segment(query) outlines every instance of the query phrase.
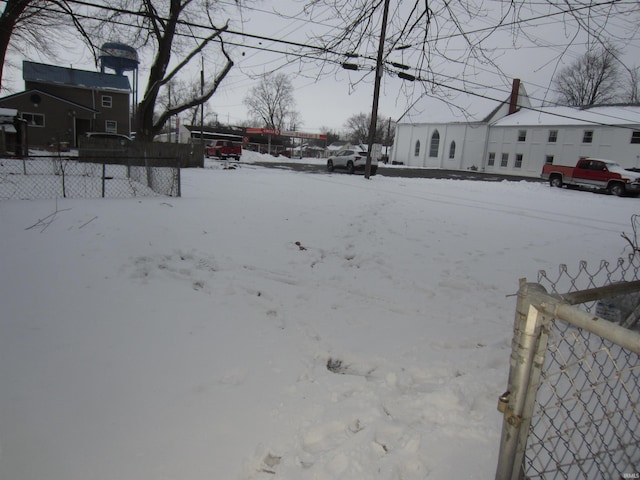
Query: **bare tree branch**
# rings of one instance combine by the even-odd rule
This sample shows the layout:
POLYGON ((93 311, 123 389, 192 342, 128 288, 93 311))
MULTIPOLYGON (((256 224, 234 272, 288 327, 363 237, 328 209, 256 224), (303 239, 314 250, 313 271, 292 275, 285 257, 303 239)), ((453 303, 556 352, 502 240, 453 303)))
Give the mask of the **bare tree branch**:
POLYGON ((64 47, 61 41, 51 42, 51 32, 56 31, 58 35, 58 40, 72 39, 73 31, 77 32, 90 49, 94 49, 92 38, 87 34, 80 16, 76 14, 69 2, 62 0, 6 0, 4 9, 0 15, 0 84, 3 76, 6 56, 10 44, 18 51, 24 54, 31 50, 44 54, 55 55, 57 48, 64 47), (75 27, 70 30, 70 26, 75 27), (47 36, 43 32, 48 32, 47 36))
MULTIPOLYGON (((186 56, 183 59, 178 65, 169 72, 161 82, 161 86, 167 83, 172 79, 195 57, 213 40, 220 37, 222 33, 228 29, 228 22, 222 28, 217 29, 209 36, 201 41, 199 45, 186 56)), ((232 61, 231 60, 222 46, 222 51, 227 60, 232 61)), ((233 62, 230 63, 233 65, 233 62)))
POLYGON ((245 104, 252 115, 267 128, 278 129, 283 129, 293 125, 299 121, 298 112, 295 110, 296 104, 293 94, 293 87, 287 75, 282 73, 265 75, 257 86, 252 89, 244 100, 245 104))
MULTIPOLYGON (((403 83, 396 98, 409 105, 419 96, 437 97, 454 109, 460 108, 454 101, 461 91, 478 92, 478 77, 486 70, 497 73, 505 90, 510 88, 512 78, 501 70, 499 60, 506 42, 515 50, 525 42, 545 46, 544 40, 536 37, 539 32, 536 26, 554 21, 570 45, 579 42, 587 42, 593 47, 636 42, 639 30, 637 2, 625 3, 613 0, 582 2, 544 0, 540 2, 477 2, 470 0, 455 2, 444 0, 399 0, 394 2, 387 28, 387 37, 384 49, 387 76, 399 74, 398 64, 406 66, 407 70, 401 70, 418 81, 403 83), (630 27, 623 29, 613 20, 623 18, 630 27), (450 87, 455 78, 455 88, 450 87)), ((320 75, 335 73, 344 62, 358 67, 358 72, 348 72, 350 90, 371 81, 377 40, 380 35, 382 2, 378 0, 302 0, 307 18, 323 25, 333 25, 328 33, 311 34, 310 38, 325 49, 321 57, 320 75)), ((554 59, 558 71, 567 54, 575 50, 566 46, 554 59)), ((599 91, 608 90, 599 84, 599 91)))
POLYGON ((618 88, 620 84, 620 76, 617 59, 617 51, 614 47, 608 46, 601 49, 590 51, 572 64, 561 71, 554 80, 559 97, 559 103, 571 106, 589 106, 600 104, 613 103, 622 96, 618 88))
POLYGON ((183 102, 176 106, 165 109, 163 113, 157 118, 154 124, 153 129, 156 134, 161 131, 162 128, 166 122, 171 116, 176 115, 196 106, 200 105, 206 102, 211 98, 227 75, 230 71, 234 64, 231 58, 226 51, 222 42, 221 43, 221 50, 227 61, 225 66, 221 72, 216 76, 214 81, 212 84, 202 96, 195 96, 188 100, 183 102))

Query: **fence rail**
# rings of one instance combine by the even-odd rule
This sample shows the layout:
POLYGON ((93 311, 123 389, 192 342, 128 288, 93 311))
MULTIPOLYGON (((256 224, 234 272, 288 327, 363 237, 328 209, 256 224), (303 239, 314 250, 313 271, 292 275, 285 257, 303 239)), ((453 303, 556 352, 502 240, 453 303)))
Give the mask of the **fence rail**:
POLYGON ((521 282, 517 302, 507 391, 499 398, 499 409, 504 415, 502 435, 496 476, 497 480, 605 478, 609 479, 640 478, 640 336, 638 322, 640 302, 637 259, 633 257, 613 265, 603 262, 593 271, 589 271, 587 264, 582 262, 577 274, 573 275, 562 265, 558 277, 553 279, 543 272, 539 275, 540 284, 521 282), (566 293, 558 294, 558 288, 567 287, 566 293))
POLYGON ((94 159, 90 163, 73 157, 53 156, 32 156, 21 159, 0 159, 0 200, 13 199, 72 198, 81 198, 159 196, 180 196, 180 166, 176 160, 153 158, 120 158, 112 156, 94 159))

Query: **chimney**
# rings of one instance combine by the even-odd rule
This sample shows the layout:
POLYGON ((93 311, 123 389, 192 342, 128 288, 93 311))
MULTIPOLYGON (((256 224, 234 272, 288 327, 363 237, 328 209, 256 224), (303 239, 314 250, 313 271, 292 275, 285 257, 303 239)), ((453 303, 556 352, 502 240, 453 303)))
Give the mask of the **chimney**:
POLYGON ((508 115, 515 113, 518 109, 518 100, 520 83, 520 79, 514 79, 512 85, 512 89, 510 99, 508 115))

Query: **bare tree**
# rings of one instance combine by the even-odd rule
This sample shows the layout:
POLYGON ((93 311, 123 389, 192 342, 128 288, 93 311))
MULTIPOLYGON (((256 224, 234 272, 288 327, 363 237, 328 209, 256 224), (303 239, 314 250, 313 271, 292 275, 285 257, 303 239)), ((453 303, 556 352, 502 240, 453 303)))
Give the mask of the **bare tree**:
POLYGON ((640 103, 640 67, 637 67, 628 69, 629 78, 624 93, 624 100, 629 103, 637 104, 640 103))
POLYGON ((324 145, 325 143, 329 145, 337 141, 340 141, 341 137, 341 135, 336 131, 332 130, 332 127, 322 126, 319 130, 327 135, 326 141, 316 141, 315 143, 319 145, 324 145))
MULTIPOLYGON (((406 81, 397 92, 397 100, 410 102, 416 101, 416 96, 431 96, 439 98, 456 108, 454 98, 469 80, 473 82, 477 78, 478 68, 490 67, 495 71, 501 71, 483 44, 491 34, 502 28, 509 29, 509 15, 518 8, 516 3, 504 4, 504 11, 490 28, 472 29, 479 18, 488 17, 485 7, 474 2, 464 1, 460 2, 411 0, 401 0, 389 11, 386 27, 385 38, 381 38, 385 0, 314 0, 306 2, 305 10, 312 20, 334 23, 339 26, 324 34, 319 34, 315 39, 323 48, 318 55, 325 61, 321 74, 327 72, 334 73, 336 67, 349 69, 349 87, 354 90, 372 81, 372 77, 378 75, 378 67, 380 62, 385 77, 398 76, 406 81), (456 80, 457 87, 451 88, 452 79, 456 80), (447 71, 440 71, 446 63, 447 71)), ((510 81, 505 74, 505 87, 510 81)))
POLYGON ((293 93, 293 86, 288 76, 282 73, 264 75, 260 83, 251 89, 244 102, 252 116, 266 127, 281 130, 285 128, 294 128, 296 124, 300 123, 299 113, 296 110, 296 103, 293 93))
POLYGON ((586 52, 583 56, 570 65, 561 70, 554 80, 555 87, 558 93, 558 103, 570 106, 593 106, 591 105, 613 103, 621 98, 621 93, 619 89, 621 76, 618 66, 618 52, 614 47, 605 46, 586 52))
MULTIPOLYGON (((506 47, 516 49, 523 45, 549 46, 545 39, 539 37, 541 20, 554 21, 569 45, 550 46, 557 53, 551 62, 560 66, 574 43, 587 42, 592 45, 607 45, 609 41, 622 45, 637 42, 638 30, 617 28, 615 18, 631 22, 639 16, 636 2, 625 3, 606 1, 578 3, 543 0, 539 2, 486 2, 434 0, 396 0, 391 4, 382 51, 382 59, 385 80, 395 75, 405 80, 397 91, 397 101, 406 102, 407 110, 412 108, 420 97, 438 98, 451 109, 466 115, 465 107, 456 98, 463 92, 496 98, 495 90, 509 91, 513 79, 500 68, 499 58, 506 47), (501 74, 501 84, 482 82, 482 73, 489 70, 501 74)), ((309 36, 323 48, 315 56, 324 61, 317 75, 334 74, 341 68, 347 68, 350 88, 355 89, 372 82, 378 74, 376 61, 381 38, 385 0, 302 0, 308 20, 319 25, 331 24, 335 28, 309 36)), ((308 56, 299 62, 313 61, 308 56)), ((502 100, 503 92, 497 95, 502 100)))
POLYGON ((348 141, 354 144, 362 144, 367 142, 370 124, 370 117, 365 113, 359 113, 348 118, 345 124, 345 131, 348 141))
POLYGON ((63 0, 6 0, 4 9, 0 15, 0 86, 2 82, 6 60, 6 55, 10 44, 18 51, 24 54, 31 50, 47 54, 54 54, 56 43, 51 42, 51 34, 54 30, 59 34, 57 38, 61 38, 60 34, 65 33, 70 25, 74 26, 76 31, 92 49, 93 48, 89 37, 85 31, 80 19, 74 12, 69 3, 63 0))
MULTIPOLYGON (((355 144, 367 144, 369 135, 371 120, 371 114, 359 113, 348 118, 345 124, 346 134, 349 141, 355 144)), ((374 136, 374 143, 381 143, 384 134, 382 129, 378 127, 374 136)))
MULTIPOLYGON (((167 111, 171 109, 172 105, 181 105, 189 102, 193 99, 199 97, 203 88, 200 84, 200 80, 192 79, 176 79, 168 83, 165 89, 161 90, 156 101, 156 112, 161 111, 167 111)), ((215 114, 210 107, 209 103, 205 103, 195 105, 188 109, 184 110, 185 118, 185 123, 189 125, 200 125, 201 115, 202 114, 204 126, 210 123, 215 119, 215 114)), ((159 117, 158 112, 155 117, 159 117)))
POLYGON ((1 83, 3 73, 6 55, 12 35, 19 24, 26 22, 26 18, 30 17, 26 11, 30 6, 31 3, 36 3, 31 0, 7 0, 5 7, 0 17, 0 81, 1 83))
MULTIPOLYGON (((135 126, 137 140, 149 141, 160 132, 169 118, 202 104, 211 98, 234 64, 225 47, 223 35, 228 28, 228 23, 217 27, 212 15, 222 12, 216 0, 116 0, 103 7, 99 22, 94 27, 93 34, 108 39, 115 37, 138 48, 149 50, 154 53, 146 83, 146 89, 137 107, 135 126), (188 70, 188 65, 200 61, 207 53, 206 58, 220 58, 216 70, 216 75, 206 81, 201 90, 191 89, 191 94, 183 97, 181 101, 161 104, 162 93, 172 81, 176 80, 188 70), (210 52, 212 45, 217 47, 217 55, 210 52)), ((197 79, 190 82, 200 84, 197 79)))
POLYGON ((224 47, 221 36, 222 32, 227 29, 227 25, 220 28, 212 27, 214 32, 203 38, 196 39, 197 46, 186 54, 173 68, 169 68, 173 44, 176 37, 178 22, 192 0, 171 0, 166 19, 157 18, 157 10, 150 1, 143 2, 148 23, 150 27, 150 37, 158 49, 147 80, 147 88, 137 111, 137 138, 144 140, 151 140, 158 133, 169 118, 206 101, 212 96, 233 66, 233 62, 224 47), (176 77, 181 70, 205 48, 213 40, 218 41, 221 52, 226 59, 225 65, 203 93, 179 104, 164 110, 154 122, 154 113, 156 106, 156 101, 160 88, 176 77))
MULTIPOLYGON (((351 143, 364 144, 368 143, 371 121, 371 114, 359 113, 348 118, 345 124, 346 136, 351 143)), ((378 143, 387 145, 393 142, 392 132, 390 131, 395 124, 390 118, 380 117, 377 123, 374 138, 374 143, 378 143)))

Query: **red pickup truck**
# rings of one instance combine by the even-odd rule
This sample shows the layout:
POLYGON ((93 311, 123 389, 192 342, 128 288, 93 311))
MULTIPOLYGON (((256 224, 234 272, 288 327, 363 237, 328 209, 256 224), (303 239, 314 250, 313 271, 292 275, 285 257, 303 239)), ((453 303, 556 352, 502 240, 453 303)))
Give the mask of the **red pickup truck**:
POLYGON ((240 160, 240 156, 242 155, 242 146, 229 140, 216 140, 205 148, 205 155, 208 157, 216 157, 223 159, 235 158, 235 160, 240 160))
POLYGON ((618 164, 609 160, 589 158, 580 158, 575 167, 550 164, 543 165, 541 177, 549 181, 550 185, 556 187, 562 187, 563 185, 581 187, 600 190, 605 190, 614 195, 619 196, 640 194, 640 172, 626 170, 618 164))

